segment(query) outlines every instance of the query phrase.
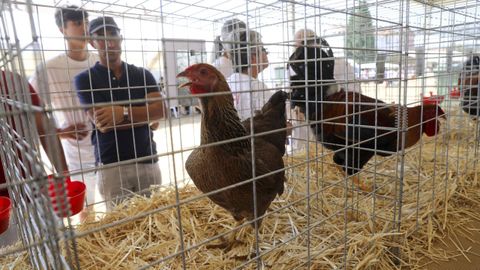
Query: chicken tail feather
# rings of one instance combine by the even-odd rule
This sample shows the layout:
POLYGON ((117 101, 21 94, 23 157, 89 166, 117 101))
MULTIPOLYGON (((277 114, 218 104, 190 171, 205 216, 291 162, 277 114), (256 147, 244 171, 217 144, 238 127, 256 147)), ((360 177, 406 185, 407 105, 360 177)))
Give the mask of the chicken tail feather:
MULTIPOLYGON (((279 150, 281 155, 285 154, 286 126, 286 109, 285 104, 288 94, 283 91, 278 91, 272 95, 268 101, 257 114, 253 117, 254 131, 255 134, 271 131, 280 130, 277 132, 258 137, 274 145, 279 150)), ((250 133, 250 123, 251 119, 249 118, 242 122, 248 133, 250 133)))
POLYGON ((285 113, 285 103, 288 97, 287 93, 283 91, 277 91, 276 93, 271 96, 267 103, 264 104, 261 111, 264 115, 270 111, 275 108, 279 108, 277 109, 280 110, 275 113, 285 113))

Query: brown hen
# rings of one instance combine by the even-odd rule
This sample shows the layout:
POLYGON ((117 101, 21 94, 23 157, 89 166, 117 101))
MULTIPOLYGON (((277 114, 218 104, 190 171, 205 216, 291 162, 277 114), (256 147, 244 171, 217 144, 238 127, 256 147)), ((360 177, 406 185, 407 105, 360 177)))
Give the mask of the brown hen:
MULTIPOLYGON (((195 149, 188 158, 185 165, 186 170, 197 187, 204 193, 214 192, 208 196, 213 202, 229 211, 238 224, 245 219, 253 222, 257 216, 256 222, 260 228, 262 217, 275 197, 283 193, 285 179, 283 157, 285 151, 286 127, 285 104, 287 94, 282 91, 277 91, 253 118, 254 138, 253 150, 250 136, 251 118, 241 122, 233 102, 233 98, 229 87, 223 75, 211 65, 205 64, 197 64, 189 67, 176 76, 189 78, 189 82, 181 86, 189 86, 191 94, 208 94, 199 96, 202 111, 201 132, 201 147, 195 149), (257 178, 255 182, 255 196, 252 180, 254 174, 257 178), (279 131, 266 134, 256 134, 275 130, 279 131), (276 171, 276 174, 264 175, 276 171), (252 149, 255 159, 252 160, 252 149), (218 192, 213 191, 225 188, 218 192)), ((229 240, 223 239, 223 243, 217 246, 230 249, 236 240, 234 232, 229 240)), ((255 221, 250 224, 255 228, 255 221)))

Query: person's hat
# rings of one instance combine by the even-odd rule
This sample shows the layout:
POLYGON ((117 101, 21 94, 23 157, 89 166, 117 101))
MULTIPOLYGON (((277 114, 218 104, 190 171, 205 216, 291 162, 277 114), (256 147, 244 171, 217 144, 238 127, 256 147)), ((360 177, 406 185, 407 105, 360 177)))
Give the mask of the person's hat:
POLYGON ((101 29, 106 28, 113 28, 117 30, 121 30, 120 29, 112 17, 106 16, 104 17, 99 17, 89 22, 89 33, 92 34, 101 29))

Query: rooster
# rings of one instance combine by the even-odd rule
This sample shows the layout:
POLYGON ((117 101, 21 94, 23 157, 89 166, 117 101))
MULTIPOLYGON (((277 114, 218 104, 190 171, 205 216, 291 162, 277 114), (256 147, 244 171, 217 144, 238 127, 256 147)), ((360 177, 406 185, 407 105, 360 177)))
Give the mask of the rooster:
MULTIPOLYGON (((408 107, 391 104, 356 93, 338 89, 333 77, 334 63, 332 50, 318 47, 299 47, 290 58, 289 65, 296 74, 290 77, 292 89, 292 107, 297 106, 313 123, 311 127, 317 139, 326 148, 334 151, 333 161, 344 171, 349 175, 356 175, 374 155, 387 156, 416 144, 424 132, 428 136, 435 136, 439 130, 440 124, 437 117, 446 117, 444 112, 437 104, 408 107), (404 142, 398 129, 402 127, 406 129, 404 142)), ((361 183, 357 176, 352 176, 354 183, 365 191, 371 191, 371 188, 361 183)))
MULTIPOLYGON (((467 60, 464 65, 462 72, 459 77, 458 82, 459 89, 463 89, 462 93, 463 92, 461 100, 461 106, 464 112, 465 112, 472 116, 473 119, 480 121, 480 95, 478 92, 480 71, 480 55, 471 55, 467 60)), ((480 123, 477 123, 477 128, 476 135, 477 141, 480 141, 480 123)))
MULTIPOLYGON (((224 76, 212 66, 207 64, 194 64, 176 76, 185 77, 190 81, 179 87, 187 86, 192 94, 211 94, 199 96, 202 111, 201 132, 201 147, 195 149, 189 156, 185 164, 186 170, 197 187, 204 193, 209 193, 224 188, 228 189, 208 195, 213 202, 229 211, 239 226, 244 219, 252 221, 251 225, 255 228, 255 222, 260 226, 264 214, 275 197, 283 193, 285 179, 283 157, 285 151, 286 127, 285 103, 288 95, 282 91, 276 92, 256 115, 241 122, 233 102, 233 97, 224 76), (252 182, 247 180, 253 179, 252 168, 259 179, 254 180, 256 192, 254 196, 252 182), (251 126, 253 126, 254 142, 254 152, 252 161, 252 140, 247 136, 251 134, 251 126), (228 187, 245 181, 248 183, 232 187, 228 187), (254 204, 254 197, 256 201, 256 214, 254 204), (260 136, 255 134, 269 132, 260 136), (217 145, 213 143, 228 141, 217 145), (263 176, 272 172, 276 173, 263 176)), ((237 241, 233 232, 230 239, 221 238, 222 243, 218 245, 211 245, 208 247, 218 247, 230 250, 237 241)))
POLYGON ((462 110, 474 117, 478 118, 480 113, 480 95, 478 94, 478 90, 480 66, 480 57, 477 55, 471 55, 464 64, 463 71, 460 75, 458 81, 458 87, 464 89, 461 102, 462 110))

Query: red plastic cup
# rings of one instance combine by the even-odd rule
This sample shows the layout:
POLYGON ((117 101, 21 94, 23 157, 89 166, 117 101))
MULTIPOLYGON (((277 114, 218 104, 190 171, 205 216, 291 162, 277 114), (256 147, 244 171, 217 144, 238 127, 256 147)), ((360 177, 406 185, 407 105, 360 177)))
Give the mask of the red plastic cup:
POLYGON ((459 89, 455 87, 455 88, 452 89, 450 93, 450 97, 453 98, 459 98, 461 94, 459 89))
POLYGON ((429 97, 425 96, 424 97, 422 93, 422 101, 424 105, 429 105, 429 104, 433 105, 437 105, 444 101, 445 97, 444 95, 433 95, 432 91, 431 93, 430 91, 430 95, 429 97))
MULTIPOLYGON (((86 190, 86 186, 83 182, 79 181, 71 181, 70 177, 66 177, 66 186, 68 205, 64 205, 62 201, 57 202, 57 199, 55 191, 54 184, 50 182, 49 189, 49 195, 51 198, 54 209, 59 217, 69 217, 67 209, 70 208, 71 216, 75 215, 82 211, 84 205, 86 190)), ((58 189, 62 188, 62 184, 58 184, 58 189)), ((49 175, 49 179, 53 178, 49 175)))
POLYGON ((11 201, 8 197, 0 196, 0 234, 1 234, 7 230, 9 226, 9 222, 11 206, 11 201))

